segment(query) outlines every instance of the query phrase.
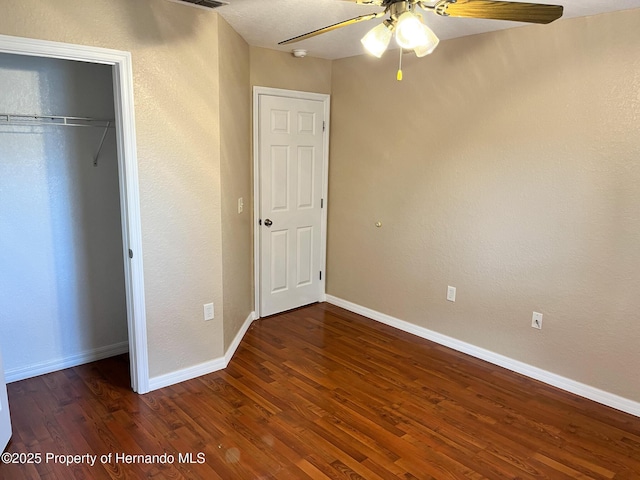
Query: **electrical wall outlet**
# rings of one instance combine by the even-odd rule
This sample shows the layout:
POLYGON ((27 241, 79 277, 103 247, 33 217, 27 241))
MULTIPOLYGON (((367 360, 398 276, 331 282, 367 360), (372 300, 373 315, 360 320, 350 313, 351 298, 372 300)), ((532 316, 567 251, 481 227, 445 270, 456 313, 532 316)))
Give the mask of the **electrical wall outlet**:
POLYGON ((532 328, 541 329, 542 329, 542 324, 543 314, 537 312, 533 312, 532 321, 532 325, 531 323, 532 328))
POLYGON ((204 320, 206 321, 214 319, 214 305, 213 303, 209 303, 204 305, 204 320))
POLYGON ((448 286, 447 291, 447 297, 446 297, 448 301, 455 302, 456 296, 456 287, 450 286, 448 286))

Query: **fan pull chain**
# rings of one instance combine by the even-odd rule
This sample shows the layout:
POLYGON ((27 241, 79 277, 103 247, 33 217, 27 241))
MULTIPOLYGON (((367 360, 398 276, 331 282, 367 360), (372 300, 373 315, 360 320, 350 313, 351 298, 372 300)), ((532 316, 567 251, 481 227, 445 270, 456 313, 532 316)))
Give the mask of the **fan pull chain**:
POLYGON ((399 68, 397 74, 397 81, 402 81, 403 77, 402 66, 402 60, 403 50, 401 47, 399 50, 400 54, 399 61, 399 68))

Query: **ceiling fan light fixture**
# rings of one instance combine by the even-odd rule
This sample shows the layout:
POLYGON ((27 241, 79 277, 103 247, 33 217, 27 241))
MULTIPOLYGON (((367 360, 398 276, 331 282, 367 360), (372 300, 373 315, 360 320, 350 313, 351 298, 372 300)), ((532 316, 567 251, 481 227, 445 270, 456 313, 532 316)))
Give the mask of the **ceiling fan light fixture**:
POLYGON ((387 48, 390 42, 392 35, 392 30, 390 22, 385 21, 370 30, 360 41, 368 52, 378 58, 380 58, 387 48))
POLYGON ((425 56, 433 52, 439 43, 439 39, 431 29, 425 25, 423 25, 427 41, 423 44, 418 46, 414 49, 416 56, 420 58, 425 56))
POLYGON ((422 17, 418 14, 407 11, 400 15, 397 20, 396 27, 396 41, 401 48, 408 49, 413 49, 428 42, 427 33, 424 28, 425 26, 422 22, 422 17))

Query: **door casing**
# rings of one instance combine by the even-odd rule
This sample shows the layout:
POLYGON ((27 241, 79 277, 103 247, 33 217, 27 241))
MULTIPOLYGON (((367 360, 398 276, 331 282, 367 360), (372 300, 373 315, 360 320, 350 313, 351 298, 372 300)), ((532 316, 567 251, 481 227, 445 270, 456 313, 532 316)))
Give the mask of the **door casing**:
POLYGON ((254 201, 253 216, 254 262, 254 309, 257 318, 261 318, 260 303, 260 262, 261 258, 260 243, 260 229, 258 223, 260 212, 260 198, 261 192, 260 187, 259 128, 260 118, 259 105, 260 96, 265 96, 292 98, 319 101, 323 104, 325 126, 322 181, 322 197, 324 201, 324 205, 321 211, 321 269, 323 273, 320 283, 320 296, 319 301, 326 301, 326 266, 327 232, 328 188, 330 113, 330 95, 308 92, 296 91, 256 86, 253 89, 253 197, 254 201))
POLYGON ((12 430, 10 414, 8 402, 8 396, 6 386, 2 357, 2 353, 0 350, 0 454, 4 452, 6 445, 10 440, 12 435, 12 430))

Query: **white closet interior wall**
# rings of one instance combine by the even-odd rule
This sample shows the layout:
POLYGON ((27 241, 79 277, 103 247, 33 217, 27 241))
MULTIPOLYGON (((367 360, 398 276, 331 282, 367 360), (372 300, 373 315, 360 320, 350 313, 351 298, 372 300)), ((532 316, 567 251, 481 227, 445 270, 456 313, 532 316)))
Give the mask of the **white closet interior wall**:
MULTIPOLYGON (((105 129, 90 127, 35 126, 0 125, 0 343, 7 381, 13 381, 127 351, 127 325, 115 129, 108 130, 97 167, 92 163, 105 129)), ((115 118, 111 66, 60 60, 0 54, 0 113, 91 117, 105 119, 115 118)))

